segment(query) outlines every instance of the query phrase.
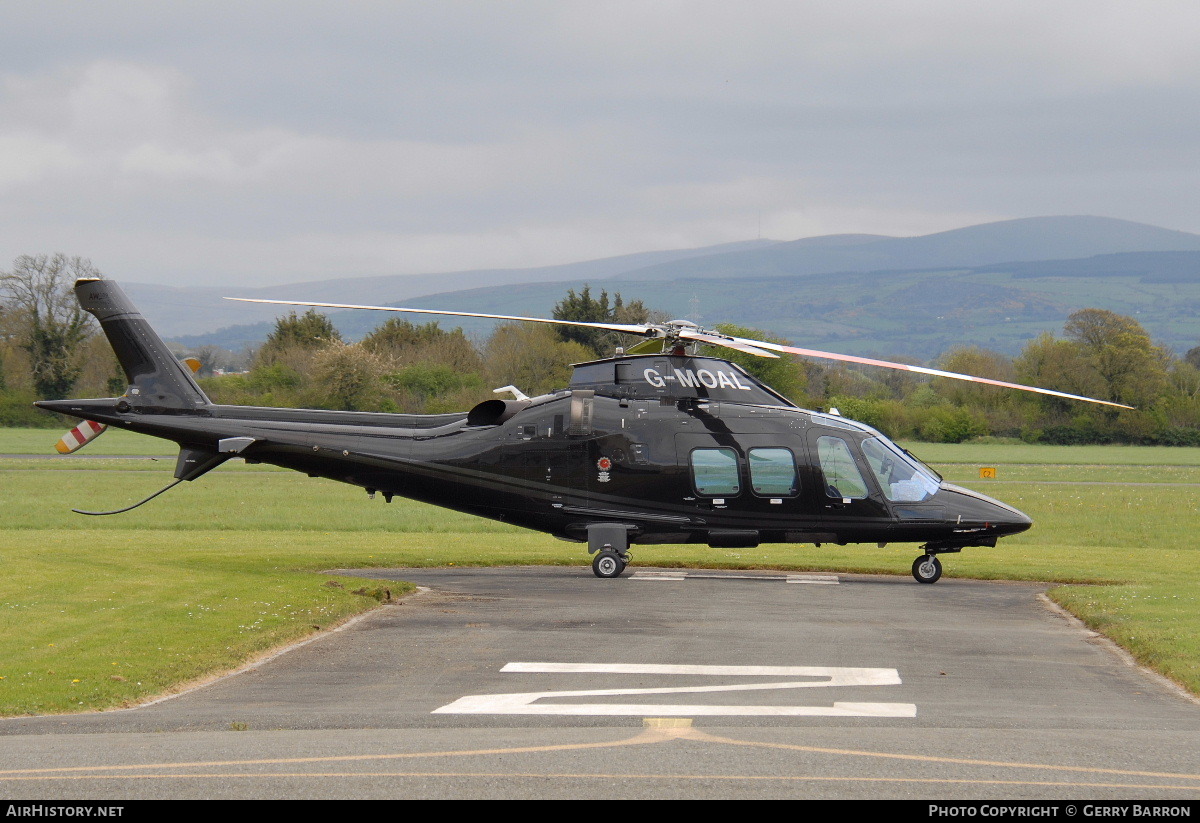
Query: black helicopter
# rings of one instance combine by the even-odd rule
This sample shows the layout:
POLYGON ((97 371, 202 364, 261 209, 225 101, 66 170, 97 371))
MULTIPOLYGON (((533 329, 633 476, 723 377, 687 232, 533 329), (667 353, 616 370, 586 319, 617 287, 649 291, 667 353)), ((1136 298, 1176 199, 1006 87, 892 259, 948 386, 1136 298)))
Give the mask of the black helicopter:
POLYGON ((943 571, 937 556, 972 546, 995 546, 998 538, 1028 530, 1031 518, 1000 501, 952 484, 873 428, 838 416, 802 409, 729 361, 688 353, 690 343, 705 343, 774 358, 782 352, 913 371, 1110 405, 1107 401, 920 367, 727 336, 680 320, 662 324, 609 324, 413 309, 291 301, 250 301, 333 308, 401 311, 599 327, 648 338, 616 356, 577 364, 567 389, 532 398, 509 385, 512 399, 490 399, 461 414, 416 415, 214 405, 114 281, 84 278, 74 285, 79 304, 98 319, 130 383, 120 398, 40 401, 35 405, 86 421, 59 443, 59 451, 72 452, 110 425, 173 441, 179 446, 174 483, 130 507, 98 515, 125 512, 238 456, 250 463, 267 463, 362 487, 390 502, 397 495, 587 543, 596 576, 615 579, 627 568, 630 544, 701 543, 724 548, 752 547, 762 543, 923 543, 911 571, 921 583, 935 583, 943 571))

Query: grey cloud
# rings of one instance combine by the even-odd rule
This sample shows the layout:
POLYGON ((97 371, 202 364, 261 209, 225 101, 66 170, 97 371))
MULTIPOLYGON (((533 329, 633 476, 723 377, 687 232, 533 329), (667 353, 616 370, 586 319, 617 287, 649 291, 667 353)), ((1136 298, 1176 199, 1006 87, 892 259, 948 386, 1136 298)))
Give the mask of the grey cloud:
POLYGON ((1200 207, 1195 202, 1200 54, 1191 43, 1200 8, 1184 3, 1034 2, 994 6, 928 1, 896 5, 862 2, 474 3, 6 3, 0 33, 0 218, 5 221, 0 257, 62 249, 149 281, 196 272, 266 283, 333 275, 348 260, 363 274, 565 262, 589 256, 752 238, 759 222, 782 239, 819 232, 927 233, 986 218, 1093 212, 1200 232, 1200 207))

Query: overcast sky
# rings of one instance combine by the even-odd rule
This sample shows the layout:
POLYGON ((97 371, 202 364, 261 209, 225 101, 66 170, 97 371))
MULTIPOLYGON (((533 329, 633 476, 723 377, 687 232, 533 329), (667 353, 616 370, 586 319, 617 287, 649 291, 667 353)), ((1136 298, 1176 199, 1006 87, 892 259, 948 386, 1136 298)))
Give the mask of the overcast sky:
POLYGON ((829 233, 924 234, 992 220, 1055 214, 1096 214, 1200 233, 1200 3, 1090 0, 747 2, 449 2, 77 2, 3 0, 0 17, 0 270, 19 254, 59 252, 89 257, 106 275, 125 281, 257 285, 352 276, 544 265, 629 253, 767 237, 784 240, 829 233))

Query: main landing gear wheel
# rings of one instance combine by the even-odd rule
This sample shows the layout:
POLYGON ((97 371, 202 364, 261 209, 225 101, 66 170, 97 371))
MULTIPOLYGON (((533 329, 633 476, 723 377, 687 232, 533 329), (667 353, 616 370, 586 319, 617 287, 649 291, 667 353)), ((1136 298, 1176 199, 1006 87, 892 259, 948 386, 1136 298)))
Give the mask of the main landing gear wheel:
POLYGON ((592 562, 593 571, 596 576, 602 578, 615 578, 620 576, 626 568, 627 561, 614 551, 602 551, 597 553, 592 562))
POLYGON ((940 579, 942 572, 942 565, 935 555, 928 554, 919 557, 913 562, 912 569, 912 573, 915 579, 920 583, 931 584, 936 582, 940 579))

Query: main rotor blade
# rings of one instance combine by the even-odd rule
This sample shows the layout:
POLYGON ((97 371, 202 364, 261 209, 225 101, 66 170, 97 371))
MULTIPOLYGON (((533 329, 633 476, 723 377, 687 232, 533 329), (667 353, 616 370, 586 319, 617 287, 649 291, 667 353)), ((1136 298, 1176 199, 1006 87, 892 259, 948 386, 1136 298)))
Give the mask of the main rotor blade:
POLYGON ((733 338, 739 342, 783 352, 798 354, 804 356, 910 371, 933 376, 949 378, 1031 392, 1075 400, 1129 409, 1136 407, 1063 392, 924 367, 868 358, 806 349, 761 341, 733 338))
POLYGON ((778 358, 778 355, 761 347, 756 341, 748 341, 716 334, 711 334, 699 331, 683 330, 679 332, 680 337, 706 343, 712 345, 721 346, 763 357, 772 358, 778 358))
POLYGON ((587 322, 492 314, 423 309, 384 306, 343 304, 303 301, 293 301, 247 298, 225 297, 224 299, 245 302, 318 307, 340 309, 372 310, 429 314, 447 316, 475 317, 489 319, 532 322, 590 327, 646 336, 653 331, 654 327, 643 325, 587 322))
MULTIPOLYGON (((773 357, 772 351, 785 352, 816 358, 870 365, 1014 389, 1121 408, 1134 409, 1132 406, 1068 393, 913 365, 807 349, 762 341, 713 334, 685 329, 679 331, 680 337, 730 348, 764 357, 773 357)), ((343 309, 388 311, 554 324, 598 328, 655 338, 663 334, 663 330, 653 326, 629 324, 601 323, 518 316, 398 307, 331 303, 308 301, 291 301, 251 298, 226 297, 225 299, 244 302, 343 309)))

